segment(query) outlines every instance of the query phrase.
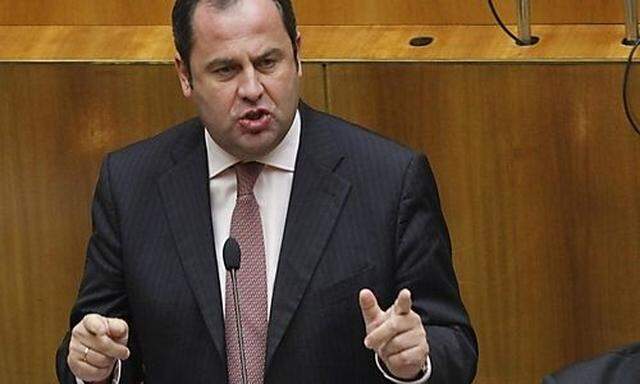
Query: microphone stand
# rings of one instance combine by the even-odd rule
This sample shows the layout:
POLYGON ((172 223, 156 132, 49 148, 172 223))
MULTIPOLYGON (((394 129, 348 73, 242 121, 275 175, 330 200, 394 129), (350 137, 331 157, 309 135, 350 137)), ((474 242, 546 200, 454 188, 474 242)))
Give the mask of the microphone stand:
POLYGON ((241 374, 242 384, 248 384, 248 378, 246 365, 246 361, 243 337, 243 332, 240 307, 239 302, 239 293, 237 283, 237 272, 240 266, 241 253, 240 246, 234 238, 230 237, 225 241, 223 248, 223 258, 226 270, 229 271, 232 283, 232 293, 236 317, 236 325, 238 340, 240 356, 241 374))
POLYGON ((536 44, 539 40, 539 38, 531 35, 531 31, 530 0, 516 0, 517 8, 518 30, 518 45, 532 45, 536 44))
POLYGON ((625 0, 625 14, 626 36, 622 42, 625 45, 634 45, 638 43, 639 39, 638 25, 637 6, 637 0, 625 0))
POLYGON ((238 335, 239 348, 240 354, 241 374, 242 380, 242 384, 248 384, 247 377, 246 365, 246 361, 243 338, 243 331, 241 319, 241 315, 238 297, 239 293, 238 291, 237 284, 236 269, 230 269, 231 279, 232 279, 233 293, 234 304, 236 315, 236 324, 238 335))

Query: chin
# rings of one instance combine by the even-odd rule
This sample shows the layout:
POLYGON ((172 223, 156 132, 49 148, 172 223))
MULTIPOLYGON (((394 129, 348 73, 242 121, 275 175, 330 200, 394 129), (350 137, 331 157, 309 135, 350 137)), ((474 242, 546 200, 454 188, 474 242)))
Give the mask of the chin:
POLYGON ((239 149, 244 153, 253 157, 258 157, 263 156, 275 149, 284 136, 278 140, 277 140, 271 136, 267 137, 259 137, 251 138, 257 140, 249 140, 246 145, 242 145, 239 149))
POLYGON ((269 153, 276 146, 243 146, 238 148, 239 157, 243 159, 253 159, 261 157, 269 153))

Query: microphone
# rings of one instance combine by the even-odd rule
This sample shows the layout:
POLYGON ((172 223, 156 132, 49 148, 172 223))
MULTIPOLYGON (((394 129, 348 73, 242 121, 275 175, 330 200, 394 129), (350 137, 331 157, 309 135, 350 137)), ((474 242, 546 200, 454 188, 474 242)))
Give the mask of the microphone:
POLYGON ((236 272, 240 267, 240 255, 241 253, 239 245, 235 239, 230 237, 225 241, 223 248, 223 257, 226 270, 236 272))
POLYGON ((240 266, 240 257, 241 255, 240 246, 234 238, 230 237, 225 241, 223 248, 223 258, 226 270, 230 273, 232 281, 232 286, 234 305, 236 316, 236 326, 237 330, 240 355, 241 372, 242 382, 244 384, 248 383, 247 379, 246 362, 243 339, 243 332, 239 302, 239 294, 237 286, 237 278, 236 273, 240 266))

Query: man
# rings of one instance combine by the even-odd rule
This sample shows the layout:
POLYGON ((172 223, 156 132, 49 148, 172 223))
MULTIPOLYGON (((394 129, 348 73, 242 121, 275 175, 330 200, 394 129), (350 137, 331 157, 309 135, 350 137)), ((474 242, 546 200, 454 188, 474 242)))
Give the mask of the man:
POLYGON ((636 384, 640 382, 640 343, 635 343, 615 350, 587 361, 574 364, 544 378, 542 384, 636 384))
POLYGON ((182 91, 197 106, 200 116, 153 138, 108 155, 103 164, 93 206, 94 231, 88 246, 85 273, 70 321, 72 329, 59 348, 57 365, 60 382, 183 383, 240 383, 243 376, 232 287, 223 262, 223 245, 229 236, 238 240, 243 256, 237 279, 248 383, 382 383, 399 382, 468 383, 474 378, 477 361, 477 342, 460 298, 450 256, 450 245, 434 181, 425 158, 349 123, 312 110, 299 101, 300 41, 290 0, 259 0, 215 1, 177 0, 173 12, 174 34, 178 53, 175 60, 182 91))

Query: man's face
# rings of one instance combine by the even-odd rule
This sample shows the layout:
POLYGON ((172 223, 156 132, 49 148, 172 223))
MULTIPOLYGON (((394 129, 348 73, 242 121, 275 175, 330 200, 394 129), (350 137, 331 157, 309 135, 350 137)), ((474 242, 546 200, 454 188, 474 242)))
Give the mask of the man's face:
POLYGON ((193 18, 193 46, 190 59, 192 80, 190 85, 188 69, 180 57, 175 57, 183 94, 194 101, 209 132, 218 145, 231 154, 242 159, 256 158, 270 152, 280 143, 290 127, 298 104, 301 70, 293 53, 293 48, 274 0, 241 0, 222 11, 203 1, 197 5, 193 18))

